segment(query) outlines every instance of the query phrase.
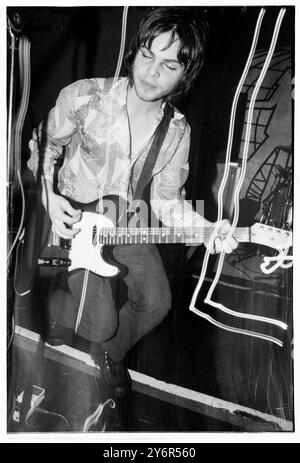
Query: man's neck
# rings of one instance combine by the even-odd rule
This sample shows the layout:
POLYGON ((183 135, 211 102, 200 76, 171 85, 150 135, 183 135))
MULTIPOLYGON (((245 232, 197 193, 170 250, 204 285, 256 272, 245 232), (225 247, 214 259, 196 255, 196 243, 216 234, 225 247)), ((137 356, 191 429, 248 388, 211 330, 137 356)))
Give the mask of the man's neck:
POLYGON ((127 95, 127 108, 129 114, 137 114, 141 117, 148 117, 152 115, 156 115, 160 109, 163 100, 149 101, 145 101, 140 99, 136 93, 134 86, 129 85, 127 95))

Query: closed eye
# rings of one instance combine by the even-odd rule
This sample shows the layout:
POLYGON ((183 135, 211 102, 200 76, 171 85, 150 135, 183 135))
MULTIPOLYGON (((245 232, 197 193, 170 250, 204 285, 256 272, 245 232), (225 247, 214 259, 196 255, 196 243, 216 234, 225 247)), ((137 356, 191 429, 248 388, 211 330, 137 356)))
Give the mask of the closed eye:
POLYGON ((165 64, 165 68, 166 66, 169 70, 173 70, 175 71, 178 69, 176 68, 175 68, 167 64, 165 64))
POLYGON ((141 52, 143 57, 146 58, 151 59, 151 55, 147 54, 146 53, 142 51, 143 52, 141 52))

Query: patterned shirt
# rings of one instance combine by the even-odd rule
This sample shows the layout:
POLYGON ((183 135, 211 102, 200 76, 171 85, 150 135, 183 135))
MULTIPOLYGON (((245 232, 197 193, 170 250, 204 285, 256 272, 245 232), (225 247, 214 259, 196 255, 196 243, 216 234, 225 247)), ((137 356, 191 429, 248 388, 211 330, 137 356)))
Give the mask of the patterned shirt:
MULTIPOLYGON (((129 82, 127 78, 120 78, 113 84, 113 79, 94 78, 77 81, 63 89, 60 93, 55 106, 50 112, 46 121, 33 133, 33 137, 29 144, 31 155, 27 165, 36 177, 39 170, 47 180, 53 181, 54 166, 64 150, 64 160, 58 174, 58 190, 64 195, 80 202, 87 203, 97 199, 100 193, 104 196, 114 194, 118 195, 130 201, 153 139, 155 130, 163 115, 163 104, 152 129, 142 145, 135 152, 131 152, 129 124, 126 101, 129 82)), ((167 226, 203 226, 203 218, 193 211, 189 203, 184 200, 185 192, 183 187, 188 175, 188 161, 190 138, 190 127, 182 114, 174 107, 174 114, 153 170, 153 178, 151 186, 151 206, 155 213, 167 226)))

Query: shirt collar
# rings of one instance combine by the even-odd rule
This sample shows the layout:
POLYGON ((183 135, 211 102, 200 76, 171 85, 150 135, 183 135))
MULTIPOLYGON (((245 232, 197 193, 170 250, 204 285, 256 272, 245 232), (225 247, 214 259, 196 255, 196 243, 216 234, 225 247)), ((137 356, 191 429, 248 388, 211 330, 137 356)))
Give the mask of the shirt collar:
POLYGON ((116 99, 118 103, 122 108, 126 108, 127 90, 128 83, 128 79, 124 77, 120 77, 122 78, 119 78, 111 89, 111 95, 116 99))

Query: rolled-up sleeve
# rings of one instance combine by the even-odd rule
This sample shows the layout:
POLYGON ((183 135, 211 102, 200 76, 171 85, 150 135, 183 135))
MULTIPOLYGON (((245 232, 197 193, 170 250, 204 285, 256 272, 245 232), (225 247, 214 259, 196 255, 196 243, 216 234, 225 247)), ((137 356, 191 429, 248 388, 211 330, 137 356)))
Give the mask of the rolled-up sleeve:
POLYGON ((195 211, 190 203, 185 198, 185 192, 184 185, 187 179, 189 171, 189 163, 188 163, 190 144, 190 126, 186 123, 185 128, 174 154, 169 163, 158 174, 154 175, 151 190, 151 207, 156 215, 163 224, 169 227, 200 228, 211 224, 200 213, 195 211))
POLYGON ((51 109, 46 119, 42 121, 37 129, 34 129, 32 138, 29 143, 29 148, 31 153, 27 165, 36 178, 38 171, 48 180, 53 181, 54 166, 57 160, 62 153, 63 147, 69 143, 77 125, 75 117, 74 104, 75 99, 82 81, 77 81, 62 90, 59 95, 54 108, 51 109))

